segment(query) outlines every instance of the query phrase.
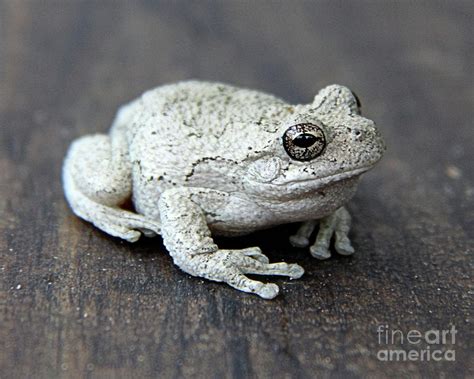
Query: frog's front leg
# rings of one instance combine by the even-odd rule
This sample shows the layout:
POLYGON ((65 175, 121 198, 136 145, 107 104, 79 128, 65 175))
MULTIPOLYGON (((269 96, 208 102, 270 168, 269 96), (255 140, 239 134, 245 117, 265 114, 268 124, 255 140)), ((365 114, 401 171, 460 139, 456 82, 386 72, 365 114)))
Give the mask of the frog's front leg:
MULTIPOLYGON (((320 259, 326 259, 331 256, 329 248, 332 237, 335 236, 335 248, 338 253, 342 255, 350 255, 354 253, 354 249, 351 244, 348 235, 350 228, 351 218, 349 213, 343 206, 330 215, 320 220, 318 234, 315 243, 310 247, 310 251, 313 257, 320 259)), ((290 243, 296 247, 305 247, 310 245, 309 238, 317 224, 316 220, 311 220, 302 224, 296 234, 290 237, 290 243)))
POLYGON ((278 263, 271 263, 258 247, 230 250, 219 249, 212 239, 210 230, 207 224, 205 213, 192 196, 198 197, 200 192, 210 194, 213 190, 192 188, 166 190, 160 197, 159 206, 163 240, 175 263, 184 271, 192 275, 206 278, 213 281, 224 282, 241 291, 257 294, 263 298, 272 299, 278 294, 280 288, 275 284, 262 282, 250 279, 244 274, 277 275, 287 276, 293 279, 301 277, 304 272, 303 268, 296 264, 278 263))

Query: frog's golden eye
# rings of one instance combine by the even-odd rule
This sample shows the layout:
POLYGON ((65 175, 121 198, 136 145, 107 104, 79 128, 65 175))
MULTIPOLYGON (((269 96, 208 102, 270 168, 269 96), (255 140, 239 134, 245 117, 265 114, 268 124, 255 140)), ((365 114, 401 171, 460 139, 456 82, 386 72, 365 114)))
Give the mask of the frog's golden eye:
POLYGON ((288 155, 293 159, 300 161, 308 161, 314 159, 322 153, 326 145, 326 140, 322 129, 317 125, 310 123, 302 123, 291 126, 287 129, 283 136, 283 145, 288 155))

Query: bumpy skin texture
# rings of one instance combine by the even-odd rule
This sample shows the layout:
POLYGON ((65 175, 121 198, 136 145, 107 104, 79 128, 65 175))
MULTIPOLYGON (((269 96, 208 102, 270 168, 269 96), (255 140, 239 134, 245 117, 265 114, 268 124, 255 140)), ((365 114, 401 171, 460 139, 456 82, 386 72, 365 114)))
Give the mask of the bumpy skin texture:
POLYGON ((144 93, 141 97, 120 109, 108 135, 85 136, 73 142, 64 161, 63 178, 66 197, 74 213, 110 234, 134 243, 142 233, 149 237, 160 233, 175 263, 189 274, 227 283, 240 290, 257 294, 264 298, 274 298, 278 293, 278 286, 248 279, 245 274, 282 275, 297 279, 305 272, 297 264, 271 263, 258 247, 239 250, 221 250, 213 241, 212 234, 239 235, 289 222, 304 222, 290 241, 294 246, 308 247, 315 258, 324 259, 330 257, 329 245, 334 234, 336 251, 347 256, 354 252, 349 240, 350 216, 343 206, 354 194, 360 174, 371 168, 381 157, 385 148, 381 135, 373 122, 361 116, 357 100, 349 89, 334 84, 321 90, 310 104, 291 105, 271 95, 218 83, 190 81, 159 87, 144 93), (120 207, 131 198, 137 212, 130 212, 120 207), (319 222, 319 231, 314 243, 309 240, 319 222))

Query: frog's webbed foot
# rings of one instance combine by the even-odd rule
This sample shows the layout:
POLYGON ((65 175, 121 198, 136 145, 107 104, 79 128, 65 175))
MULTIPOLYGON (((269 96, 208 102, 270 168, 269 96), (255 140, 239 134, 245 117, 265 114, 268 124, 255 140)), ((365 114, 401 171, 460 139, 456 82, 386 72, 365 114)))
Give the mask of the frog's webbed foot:
MULTIPOLYGON (((292 280, 301 277, 304 272, 303 268, 296 264, 288 264, 284 262, 271 263, 258 247, 227 250, 218 248, 211 236, 211 232, 207 224, 206 216, 198 202, 200 196, 204 196, 208 199, 214 196, 221 196, 217 191, 213 190, 197 188, 179 188, 166 191, 160 196, 159 205, 161 224, 161 232, 164 243, 171 255, 175 264, 189 274, 219 282, 224 282, 239 290, 250 293, 254 293, 266 299, 272 299, 279 293, 278 285, 271 283, 265 283, 248 278, 246 274, 289 276, 292 280)), ((200 201, 205 206, 209 201, 200 201)))
MULTIPOLYGON (((312 256, 319 259, 326 259, 331 256, 329 248, 332 237, 335 236, 335 248, 338 253, 342 255, 350 255, 354 253, 354 249, 351 244, 348 235, 350 229, 351 217, 347 210, 343 206, 332 214, 320 220, 319 225, 319 230, 314 244, 310 246, 310 251, 312 256)), ((310 245, 309 239, 318 222, 314 220, 310 220, 302 224, 296 234, 290 237, 290 243, 296 247, 306 247, 310 245)))
POLYGON ((183 270, 193 275, 203 277, 213 281, 224 282, 241 291, 250 293, 254 293, 265 299, 271 299, 278 295, 279 291, 279 287, 275 284, 271 283, 265 283, 255 280, 250 279, 244 274, 269 275, 276 275, 287 276, 292 279, 300 278, 304 274, 304 269, 300 266, 296 264, 288 264, 284 262, 274 263, 270 263, 267 257, 261 253, 260 247, 252 247, 250 248, 235 250, 218 250, 212 253, 198 254, 182 262, 178 263, 183 270))

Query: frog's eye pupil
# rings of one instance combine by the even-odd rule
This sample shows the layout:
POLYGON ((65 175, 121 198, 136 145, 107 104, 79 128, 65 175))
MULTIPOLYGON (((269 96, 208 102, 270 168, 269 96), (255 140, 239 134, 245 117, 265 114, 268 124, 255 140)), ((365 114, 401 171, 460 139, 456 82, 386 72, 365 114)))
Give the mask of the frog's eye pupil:
POLYGON ((283 145, 287 153, 292 159, 300 161, 308 161, 314 159, 322 153, 326 145, 325 135, 324 134, 322 128, 315 124, 309 123, 301 123, 289 127, 283 136, 283 145))
POLYGON ((307 148, 311 146, 316 142, 317 138, 317 137, 311 134, 303 133, 304 134, 297 135, 293 140, 294 145, 295 145, 302 148, 307 148))

